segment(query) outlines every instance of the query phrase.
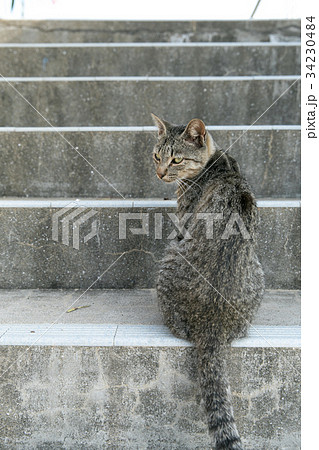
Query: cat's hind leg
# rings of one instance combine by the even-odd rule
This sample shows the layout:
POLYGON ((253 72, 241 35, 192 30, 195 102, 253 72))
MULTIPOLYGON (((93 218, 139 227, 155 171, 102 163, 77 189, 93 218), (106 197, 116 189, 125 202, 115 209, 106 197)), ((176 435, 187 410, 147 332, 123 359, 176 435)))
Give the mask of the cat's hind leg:
POLYGON ((175 336, 182 339, 191 340, 191 331, 189 327, 186 314, 183 307, 187 301, 185 297, 188 294, 180 288, 181 284, 176 273, 173 268, 162 266, 158 278, 156 288, 159 307, 165 324, 175 336))

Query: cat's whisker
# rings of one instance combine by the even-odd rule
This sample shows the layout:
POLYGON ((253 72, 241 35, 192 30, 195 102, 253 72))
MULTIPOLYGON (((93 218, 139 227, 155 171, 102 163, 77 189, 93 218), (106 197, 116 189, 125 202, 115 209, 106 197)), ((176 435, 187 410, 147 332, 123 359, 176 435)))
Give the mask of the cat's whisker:
POLYGON ((186 186, 184 182, 180 179, 179 178, 176 180, 178 185, 182 192, 183 193, 187 192, 186 191, 186 186))
POLYGON ((188 184, 182 179, 180 178, 178 179, 181 184, 186 187, 188 187, 188 184))
POLYGON ((196 193, 197 197, 200 196, 200 193, 202 190, 201 186, 199 185, 195 182, 187 178, 183 178, 185 179, 180 179, 184 186, 184 190, 183 188, 182 193, 178 198, 178 199, 183 195, 189 190, 193 190, 196 193), (196 185, 200 188, 200 192, 199 193, 197 188, 196 190, 196 185))
POLYGON ((188 189, 193 189, 194 191, 194 187, 193 185, 189 185, 188 183, 184 181, 186 179, 179 179, 182 184, 183 188, 183 192, 185 193, 188 189))
POLYGON ((187 178, 184 179, 191 183, 199 187, 202 192, 202 188, 199 184, 192 180, 187 178))
POLYGON ((185 184, 185 182, 180 178, 176 179, 178 180, 179 184, 184 186, 185 184))
MULTIPOLYGON (((181 194, 177 197, 177 200, 181 197, 189 190, 191 190, 195 191, 194 186, 185 182, 185 181, 180 178, 179 179, 180 184, 179 185, 181 190, 181 194)), ((198 195, 197 191, 196 194, 198 195)))

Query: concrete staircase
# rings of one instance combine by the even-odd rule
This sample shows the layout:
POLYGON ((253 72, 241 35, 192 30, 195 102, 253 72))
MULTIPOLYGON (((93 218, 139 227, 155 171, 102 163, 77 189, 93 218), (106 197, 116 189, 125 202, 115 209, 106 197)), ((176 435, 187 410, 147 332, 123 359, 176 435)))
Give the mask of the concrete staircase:
POLYGON ((228 360, 237 423, 247 450, 300 449, 300 80, 300 22, 282 21, 166 22, 0 22, 1 97, 0 126, 0 252, 1 256, 0 287, 0 449, 210 449, 197 380, 195 349, 187 342, 174 338, 163 325, 157 308, 154 280, 158 262, 175 229, 169 215, 176 206, 174 187, 159 182, 154 175, 150 152, 155 141, 150 112, 177 123, 201 116, 218 143, 237 159, 257 195, 260 217, 258 252, 266 274, 266 296, 247 338, 234 342, 228 360))

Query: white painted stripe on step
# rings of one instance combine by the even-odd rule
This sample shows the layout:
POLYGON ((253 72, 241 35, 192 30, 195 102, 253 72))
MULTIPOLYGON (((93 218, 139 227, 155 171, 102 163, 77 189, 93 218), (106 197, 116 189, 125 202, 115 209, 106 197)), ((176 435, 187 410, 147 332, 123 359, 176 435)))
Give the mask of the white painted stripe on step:
POLYGON ((266 199, 268 200, 257 200, 257 206, 260 208, 300 208, 301 206, 301 202, 300 200, 280 199, 274 199, 276 200, 270 199, 266 199))
MULTIPOLYGON (((101 208, 174 208, 178 205, 176 199, 169 200, 157 199, 128 199, 126 200, 120 199, 54 199, 23 198, 0 198, 0 208, 62 208, 67 206, 74 207, 101 208)), ((299 208, 301 205, 301 201, 294 199, 261 199, 256 201, 259 208, 299 208)))
MULTIPOLYGON (((117 126, 104 127, 100 126, 101 127, 25 127, 0 127, 0 133, 18 133, 22 132, 27 133, 31 133, 33 132, 40 133, 70 132, 146 132, 144 131, 150 132, 157 131, 157 127, 153 126, 117 126)), ((300 131, 302 126, 298 125, 224 125, 218 126, 208 125, 205 127, 210 131, 247 131, 245 130, 254 131, 300 131)))
POLYGON ((163 48, 188 47, 259 47, 300 47, 300 41, 296 41, 294 42, 178 42, 174 43, 170 42, 166 43, 167 42, 127 43, 123 42, 117 43, 4 43, 0 44, 0 48, 62 48, 124 48, 140 48, 149 47, 153 48, 159 47, 163 48))
POLYGON ((175 199, 170 200, 154 199, 137 199, 133 201, 133 207, 138 208, 176 208, 177 206, 177 200, 175 199))
MULTIPOLYGON (((294 199, 261 199, 256 201, 259 208, 301 208, 301 201, 294 199)), ((174 199, 170 200, 154 199, 138 199, 133 201, 133 208, 158 208, 173 207, 177 207, 177 200, 174 199)))
POLYGON ((74 326, 73 324, 62 325, 58 324, 15 324, 13 325, 0 325, 0 345, 50 345, 73 346, 113 346, 113 339, 118 325, 108 324, 102 325, 98 324, 90 325, 92 324, 74 326))
POLYGON ((246 338, 239 339, 233 342, 232 346, 235 347, 270 347, 268 346, 277 347, 292 347, 301 348, 301 327, 297 326, 255 326, 250 329, 248 335, 246 338))
MULTIPOLYGON (((160 325, 131 325, 103 324, 6 324, 0 326, 0 345, 4 346, 15 345, 28 346, 32 345, 51 346, 98 346, 109 347, 113 346, 138 347, 188 347, 193 345, 187 341, 178 339, 171 334, 167 327, 160 325)), ((280 347, 299 348, 301 344, 301 332, 299 326, 255 326, 250 329, 247 337, 234 341, 232 347, 280 347)))
MULTIPOLYGON (((205 127, 210 131, 247 131, 245 130, 254 131, 266 131, 270 130, 281 131, 290 131, 288 130, 301 131, 301 125, 219 125, 221 126, 215 125, 209 125, 205 127)), ((153 130, 158 130, 155 126, 153 130)))
POLYGON ((0 78, 1 83, 9 81, 10 82, 66 82, 94 82, 92 81, 103 82, 143 81, 152 82, 174 82, 179 81, 183 82, 192 81, 208 81, 206 82, 215 81, 268 81, 294 81, 300 78, 300 75, 283 75, 259 76, 252 76, 189 76, 173 77, 161 76, 157 77, 147 76, 126 76, 122 77, 112 76, 82 77, 14 77, 0 78))
POLYGON ((102 199, 51 199, 23 198, 9 198, 5 199, 1 198, 0 201, 0 208, 62 208, 67 206, 72 207, 106 208, 130 208, 134 207, 133 200, 113 199, 104 200, 102 199))

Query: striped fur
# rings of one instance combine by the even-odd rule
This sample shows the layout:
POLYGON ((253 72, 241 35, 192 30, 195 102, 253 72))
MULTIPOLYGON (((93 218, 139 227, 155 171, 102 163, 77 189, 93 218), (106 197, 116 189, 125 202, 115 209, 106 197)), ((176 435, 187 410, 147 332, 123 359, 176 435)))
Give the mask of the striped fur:
POLYGON ((225 356, 233 339, 244 336, 251 321, 261 301, 264 289, 264 275, 255 252, 257 221, 257 208, 255 199, 235 160, 220 150, 199 119, 192 120, 187 126, 174 126, 154 116, 159 132, 158 141, 154 149, 156 170, 161 166, 161 173, 168 182, 177 181, 179 185, 177 215, 180 220, 187 212, 192 214, 186 226, 192 238, 187 240, 181 232, 167 249, 159 269, 157 284, 158 301, 165 323, 177 337, 191 340, 197 348, 199 381, 207 414, 208 426, 214 448, 220 450, 239 450, 243 448, 235 423, 229 384, 227 378, 225 356), (213 239, 207 238, 206 222, 198 218, 199 213, 222 214, 222 218, 213 222, 213 239), (234 213, 239 216, 247 233, 243 234, 234 228, 225 239, 225 231, 234 213), (184 159, 177 165, 172 161, 175 157, 184 159))

